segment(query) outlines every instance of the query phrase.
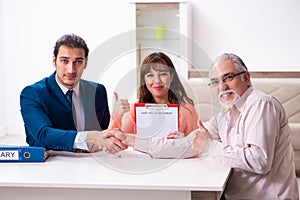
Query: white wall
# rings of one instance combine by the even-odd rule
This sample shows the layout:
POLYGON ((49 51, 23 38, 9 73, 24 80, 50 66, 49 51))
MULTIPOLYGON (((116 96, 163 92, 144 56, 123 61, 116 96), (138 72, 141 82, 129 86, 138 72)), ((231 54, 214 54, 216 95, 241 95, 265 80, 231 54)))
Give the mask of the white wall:
MULTIPOLYGON (((54 69, 51 63, 53 47, 56 40, 65 33, 74 33, 83 37, 89 46, 91 52, 104 42, 119 34, 129 30, 129 0, 111 0, 107 1, 89 0, 51 0, 46 1, 34 0, 0 0, 0 42, 4 45, 0 45, 0 73, 5 75, 0 81, 0 89, 6 93, 0 100, 0 131, 4 128, 11 134, 24 134, 22 118, 20 114, 19 97, 22 88, 52 73, 54 69)), ((267 0, 261 1, 241 0, 190 0, 192 11, 192 38, 201 45, 212 59, 223 52, 234 52, 242 57, 251 71, 284 71, 288 70, 295 71, 300 71, 298 59, 300 50, 300 11, 300 0, 267 0)), ((108 90, 109 99, 111 97, 115 83, 119 79, 118 75, 106 76, 102 79, 108 90)), ((122 70, 130 62, 121 58, 116 63, 122 70)), ((197 51, 192 57, 197 58, 197 51)))
MULTIPOLYGON (((3 31, 0 31, 0 44, 3 44, 1 45, 0 46, 0 74, 2 74, 3 75, 1 79, 0 80, 0 91, 2 91, 2 98, 0 98, 0 138, 6 131, 5 130, 6 123, 5 118, 6 114, 5 110, 6 102, 5 97, 4 99, 6 92, 5 93, 6 85, 6 80, 4 62, 5 57, 4 52, 5 54, 3 42, 4 44, 4 38, 3 31)), ((3 22, 4 24, 3 15, 3 5, 1 0, 0 2, 0 30, 3 30, 4 28, 3 22)))
POLYGON ((253 71, 300 71, 300 66, 298 60, 300 53, 300 0, 294 0, 222 0, 191 0, 193 17, 193 38, 202 45, 212 59, 218 55, 225 52, 232 52, 242 57, 249 69, 253 71))
MULTIPOLYGON (((0 100, 0 104, 5 105, 6 112, 1 112, 1 118, 4 115, 5 124, 9 133, 18 134, 24 134, 23 123, 20 113, 19 98, 20 92, 25 86, 33 83, 39 80, 53 72, 52 62, 53 48, 56 41, 60 36, 69 33, 74 33, 79 35, 85 39, 89 47, 91 52, 99 45, 113 36, 128 30, 128 2, 120 0, 101 1, 93 0, 53 0, 49 1, 31 0, 2 0, 4 20, 4 25, 1 29, 4 33, 4 38, 5 60, 4 67, 5 71, 6 85, 6 94, 0 100)), ((2 36, 0 40, 4 40, 2 36)))

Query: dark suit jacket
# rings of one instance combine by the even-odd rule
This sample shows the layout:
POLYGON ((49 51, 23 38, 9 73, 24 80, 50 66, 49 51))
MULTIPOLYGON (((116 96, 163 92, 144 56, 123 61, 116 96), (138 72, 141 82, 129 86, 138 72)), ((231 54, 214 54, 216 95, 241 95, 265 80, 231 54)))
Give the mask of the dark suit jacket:
MULTIPOLYGON (((72 108, 65 97, 55 80, 55 71, 51 76, 24 88, 20 95, 21 113, 24 121, 26 136, 26 142, 32 146, 41 146, 48 149, 57 150, 73 151, 73 145, 77 132, 72 113, 72 108)), ((80 79, 80 94, 83 106, 85 122, 85 131, 94 130, 103 130, 107 128, 109 123, 110 117, 107 99, 107 95, 105 87, 103 85, 80 79)))

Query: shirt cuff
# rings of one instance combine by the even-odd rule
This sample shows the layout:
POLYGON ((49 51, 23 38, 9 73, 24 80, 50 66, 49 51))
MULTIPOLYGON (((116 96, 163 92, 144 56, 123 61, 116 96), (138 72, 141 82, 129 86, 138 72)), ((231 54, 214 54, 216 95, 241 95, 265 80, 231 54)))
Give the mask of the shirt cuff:
POLYGON ((142 138, 134 136, 136 137, 135 140, 134 147, 132 147, 136 150, 143 152, 148 153, 150 152, 151 144, 151 138, 142 138))
POLYGON ((73 148, 76 149, 89 150, 87 143, 86 144, 87 131, 79 131, 76 136, 74 141, 73 148))

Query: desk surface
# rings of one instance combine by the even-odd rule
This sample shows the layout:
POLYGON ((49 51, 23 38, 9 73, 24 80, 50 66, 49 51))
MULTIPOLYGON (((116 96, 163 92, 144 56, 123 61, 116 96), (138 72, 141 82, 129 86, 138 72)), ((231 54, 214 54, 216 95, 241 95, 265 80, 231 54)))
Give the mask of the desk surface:
MULTIPOLYGON (((0 163, 0 187, 39 187, 62 188, 90 188, 113 189, 153 190, 200 191, 223 191, 230 173, 230 168, 223 166, 208 158, 202 159, 197 158, 189 159, 152 159, 147 155, 130 149, 119 153, 119 155, 109 155, 104 152, 99 152, 90 154, 62 152, 55 152, 54 155, 50 156, 45 163, 0 163)), ((0 138, 0 144, 4 144, 2 140, 0 138)))

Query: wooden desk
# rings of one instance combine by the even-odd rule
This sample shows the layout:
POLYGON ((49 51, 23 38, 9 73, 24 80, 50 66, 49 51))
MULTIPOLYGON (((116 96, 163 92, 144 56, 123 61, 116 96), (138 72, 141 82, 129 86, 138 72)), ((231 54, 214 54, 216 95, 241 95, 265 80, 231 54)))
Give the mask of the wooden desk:
POLYGON ((79 154, 62 152, 56 153, 52 156, 44 163, 0 163, 0 189, 1 199, 8 199, 12 200, 17 199, 29 200, 38 199, 70 199, 74 200, 91 199, 103 199, 107 200, 120 199, 124 200, 147 199, 163 200, 170 199, 177 200, 194 199, 205 196, 205 199, 218 199, 225 187, 225 185, 230 173, 230 168, 225 167, 208 158, 204 159, 153 159, 145 154, 130 150, 119 153, 119 156, 109 155, 103 152, 88 154, 79 154))

